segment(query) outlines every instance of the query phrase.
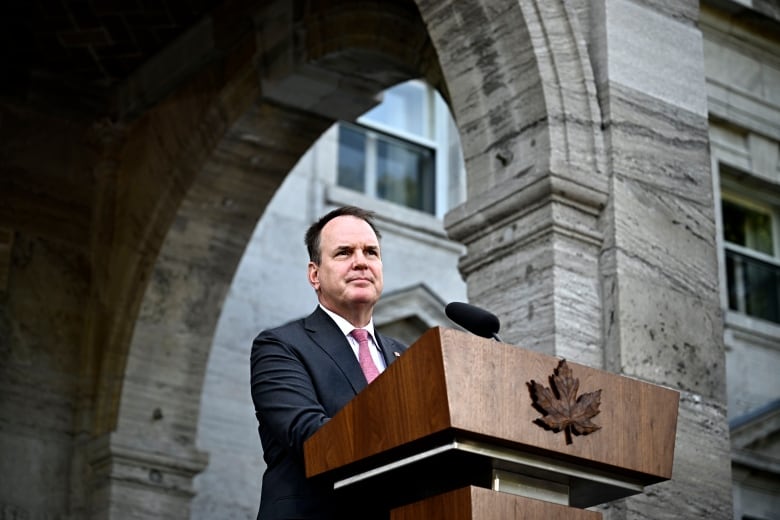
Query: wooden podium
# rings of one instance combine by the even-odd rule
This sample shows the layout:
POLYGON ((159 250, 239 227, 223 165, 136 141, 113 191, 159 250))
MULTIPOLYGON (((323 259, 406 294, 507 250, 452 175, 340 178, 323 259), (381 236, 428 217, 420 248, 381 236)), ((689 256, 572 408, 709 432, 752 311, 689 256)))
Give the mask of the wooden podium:
POLYGON ((307 477, 326 481, 339 494, 368 497, 391 510, 391 520, 436 519, 599 519, 602 514, 583 509, 642 492, 645 486, 671 479, 679 394, 672 390, 451 329, 434 327, 425 333, 403 355, 304 444, 307 477))

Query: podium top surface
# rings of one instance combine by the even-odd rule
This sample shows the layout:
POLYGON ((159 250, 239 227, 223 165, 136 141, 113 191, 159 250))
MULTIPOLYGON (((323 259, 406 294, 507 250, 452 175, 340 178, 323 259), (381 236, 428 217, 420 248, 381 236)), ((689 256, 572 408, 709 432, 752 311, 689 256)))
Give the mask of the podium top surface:
POLYGON ((645 485, 671 478, 679 397, 676 391, 627 377, 573 363, 566 363, 578 385, 578 395, 600 391, 599 413, 590 420, 600 428, 592 433, 581 435, 552 430, 539 424, 544 412, 535 402, 530 382, 534 381, 554 391, 553 377, 562 362, 559 358, 438 326, 426 332, 392 365, 306 442, 305 449, 307 476, 313 476, 329 472, 368 458, 425 443, 429 439, 448 435, 491 443, 498 446, 583 466, 593 466, 629 476, 645 485))

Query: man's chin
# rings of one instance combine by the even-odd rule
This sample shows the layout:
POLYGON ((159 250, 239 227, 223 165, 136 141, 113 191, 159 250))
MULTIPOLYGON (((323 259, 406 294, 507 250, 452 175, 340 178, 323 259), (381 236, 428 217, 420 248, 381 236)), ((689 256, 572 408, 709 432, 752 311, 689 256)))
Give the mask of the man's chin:
POLYGON ((379 299, 379 295, 377 291, 372 289, 371 290, 363 290, 353 291, 349 294, 348 299, 351 303, 358 305, 371 305, 376 303, 379 299))

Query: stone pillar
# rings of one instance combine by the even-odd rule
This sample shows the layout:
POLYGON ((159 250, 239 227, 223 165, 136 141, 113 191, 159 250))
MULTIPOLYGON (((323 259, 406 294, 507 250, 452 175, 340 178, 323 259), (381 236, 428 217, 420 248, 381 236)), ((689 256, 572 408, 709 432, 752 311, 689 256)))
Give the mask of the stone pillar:
POLYGON ((90 470, 91 504, 88 519, 181 519, 188 518, 191 499, 194 495, 193 478, 207 466, 208 455, 192 448, 175 450, 168 446, 155 446, 138 437, 131 438, 112 433, 97 438, 91 441, 88 449, 90 470))
POLYGON ((468 173, 468 200, 445 216, 445 227, 452 238, 468 246, 459 268, 468 284, 470 300, 497 313, 502 320, 501 338, 508 342, 596 366, 602 366, 599 260, 603 239, 599 218, 608 198, 600 120, 594 81, 577 15, 566 2, 459 2, 457 15, 435 3, 421 6, 439 54, 451 94, 452 108, 459 125, 468 173), (456 26, 468 20, 470 25, 456 26))
POLYGON ((450 214, 448 220, 448 231, 453 238, 463 241, 468 247, 468 252, 460 262, 460 269, 468 284, 470 300, 498 313, 502 321, 502 339, 509 343, 563 357, 594 366, 601 366, 601 325, 600 320, 599 261, 602 239, 598 226, 598 214, 605 200, 596 193, 583 190, 577 194, 575 186, 558 177, 552 175, 529 185, 517 187, 505 200, 485 199, 468 202, 450 214))
POLYGON ((610 203, 602 218, 606 239, 601 261, 604 308, 605 368, 682 391, 673 480, 621 505, 622 512, 608 518, 731 518, 730 460, 725 401, 725 364, 719 296, 715 220, 708 143, 708 124, 702 35, 697 27, 698 2, 688 0, 664 5, 643 5, 625 0, 603 0, 594 8, 591 34, 597 35, 591 46, 609 144, 610 203))
MULTIPOLYGON (((461 264, 471 301, 500 315, 504 340, 682 391, 673 481, 649 487, 646 493, 605 506, 605 519, 726 518, 732 517, 728 431, 725 412, 725 378, 712 188, 708 151, 706 94, 701 33, 697 28, 698 2, 635 2, 628 0, 601 0, 576 13, 568 2, 519 1, 519 14, 508 5, 491 10, 479 2, 458 3, 465 19, 477 21, 488 35, 449 45, 436 39, 436 23, 431 24, 463 137, 469 180, 469 200, 448 214, 445 224, 450 235, 468 246, 461 264), (475 89, 452 71, 483 77, 475 89), (600 109, 591 111, 583 98, 595 95, 600 109), (577 55, 590 62, 578 71, 577 55), (469 45, 477 49, 475 61, 469 61, 469 45), (596 88, 590 90, 588 70, 592 71, 596 88), (450 56, 458 56, 457 64, 446 64, 450 56), (526 103, 513 103, 520 92, 526 103), (544 107, 542 117, 532 107, 544 107), (511 56, 524 63, 521 69, 511 56)), ((420 8, 424 15, 446 27, 445 14, 420 8)))

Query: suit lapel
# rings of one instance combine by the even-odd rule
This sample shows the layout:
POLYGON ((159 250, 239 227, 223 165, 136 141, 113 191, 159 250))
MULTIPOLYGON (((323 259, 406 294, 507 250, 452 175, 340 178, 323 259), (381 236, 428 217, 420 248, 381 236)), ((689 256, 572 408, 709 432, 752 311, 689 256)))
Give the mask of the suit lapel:
POLYGON ((397 349, 394 350, 394 342, 391 341, 377 332, 376 335, 376 340, 379 346, 385 361, 385 366, 388 367, 402 354, 401 350, 397 349))
POLYGON ((348 341, 333 320, 318 306, 316 310, 304 320, 304 325, 312 341, 328 355, 340 369, 353 388, 356 394, 366 387, 367 383, 357 360, 348 341))

